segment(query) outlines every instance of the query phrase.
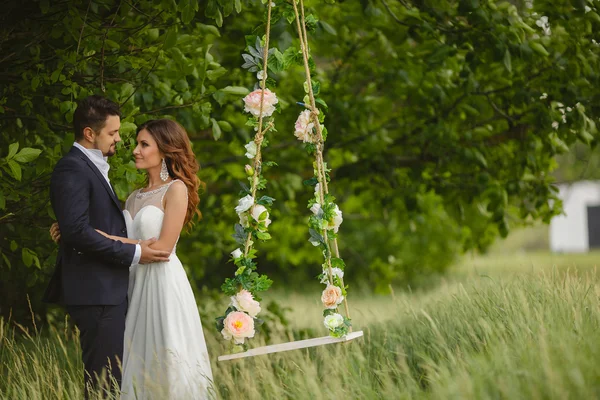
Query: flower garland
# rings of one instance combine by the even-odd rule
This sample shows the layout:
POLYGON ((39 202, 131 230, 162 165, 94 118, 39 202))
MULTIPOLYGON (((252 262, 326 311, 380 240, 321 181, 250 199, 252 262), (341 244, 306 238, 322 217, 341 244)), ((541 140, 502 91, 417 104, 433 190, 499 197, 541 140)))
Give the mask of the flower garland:
POLYGON ((230 297, 230 303, 224 315, 216 318, 216 325, 224 339, 232 342, 234 351, 242 351, 247 348, 246 340, 255 336, 256 327, 263 323, 257 316, 261 310, 258 293, 267 290, 273 282, 265 275, 259 275, 256 271, 256 251, 253 246, 256 240, 266 241, 271 238, 268 228, 271 223, 270 212, 274 199, 265 195, 257 199, 257 192, 266 187, 266 180, 262 174, 263 166, 271 166, 275 163, 262 163, 261 149, 267 145, 265 134, 275 130, 272 114, 279 108, 277 96, 267 88, 267 59, 272 50, 268 50, 272 3, 268 2, 267 27, 263 45, 261 39, 257 36, 255 46, 248 46, 249 54, 243 54, 244 62, 242 67, 257 73, 258 82, 253 92, 244 97, 244 111, 250 113, 247 125, 252 126, 256 132, 254 139, 244 146, 246 151, 245 156, 251 160, 252 165, 246 164, 244 168, 251 186, 244 188, 235 210, 239 218, 233 237, 242 248, 238 248, 231 252, 231 257, 237 269, 233 278, 227 278, 221 288, 224 293, 230 297))
POLYGON ((301 16, 298 12, 296 1, 292 1, 303 58, 306 77, 306 81, 304 85, 305 94, 302 105, 306 107, 299 115, 295 124, 294 136, 303 142, 309 153, 315 156, 314 169, 314 177, 304 183, 309 186, 314 186, 314 197, 308 201, 308 207, 312 213, 308 222, 311 243, 321 248, 324 259, 323 270, 319 276, 320 282, 326 285, 322 293, 321 299, 323 306, 324 326, 328 329, 331 336, 338 337, 346 335, 351 329, 351 322, 347 302, 347 288, 344 284, 343 278, 345 265, 339 253, 337 241, 337 234, 340 226, 343 221, 342 212, 335 202, 335 198, 329 194, 328 188, 329 176, 330 171, 323 159, 324 143, 327 137, 327 130, 323 124, 325 115, 323 111, 327 109, 326 103, 321 99, 315 97, 318 93, 320 85, 311 81, 303 1, 300 0, 301 16), (344 302, 346 317, 340 314, 338 308, 344 302), (317 102, 322 106, 321 110, 316 107, 317 102))

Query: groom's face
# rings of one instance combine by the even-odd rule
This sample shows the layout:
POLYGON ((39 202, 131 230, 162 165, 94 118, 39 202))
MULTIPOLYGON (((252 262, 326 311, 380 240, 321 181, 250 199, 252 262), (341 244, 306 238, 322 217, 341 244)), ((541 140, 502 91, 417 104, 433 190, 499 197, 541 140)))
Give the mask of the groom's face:
POLYGON ((102 151, 103 155, 109 157, 115 154, 116 150, 116 144, 121 141, 119 133, 120 127, 120 117, 115 115, 109 115, 106 120, 104 127, 98 132, 94 132, 93 140, 94 148, 102 151))

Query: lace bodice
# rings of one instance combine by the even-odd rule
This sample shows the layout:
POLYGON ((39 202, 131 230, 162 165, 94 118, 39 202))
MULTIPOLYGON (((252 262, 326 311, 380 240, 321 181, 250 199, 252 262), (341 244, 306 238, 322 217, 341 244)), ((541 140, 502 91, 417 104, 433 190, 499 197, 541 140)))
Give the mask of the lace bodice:
MULTIPOLYGON (((160 236, 164 215, 164 198, 170 186, 176 182, 182 182, 178 180, 174 180, 148 192, 143 192, 141 188, 133 192, 128 198, 125 205, 124 216, 127 227, 128 237, 132 239, 139 239, 146 240, 154 237, 158 239, 160 236)), ((175 253, 176 245, 172 252, 175 253)))

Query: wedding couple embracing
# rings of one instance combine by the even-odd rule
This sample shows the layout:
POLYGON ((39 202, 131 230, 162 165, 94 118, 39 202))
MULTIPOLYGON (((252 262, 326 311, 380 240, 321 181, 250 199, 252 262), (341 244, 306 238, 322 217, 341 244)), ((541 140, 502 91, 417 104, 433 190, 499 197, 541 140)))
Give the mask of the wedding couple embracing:
POLYGON ((114 154, 119 141, 120 113, 118 105, 101 96, 91 96, 80 101, 74 114, 75 144, 57 164, 52 175, 50 191, 52 206, 59 224, 50 232, 60 245, 55 272, 45 295, 46 301, 64 304, 79 331, 85 372, 86 398, 90 395, 90 388, 108 393, 111 389, 123 399, 204 399, 213 397, 212 373, 201 322, 191 286, 175 250, 182 229, 190 224, 198 210, 200 181, 196 175, 199 167, 184 128, 176 122, 164 119, 149 121, 139 127, 137 133, 137 145, 133 151, 136 168, 147 171, 147 186, 130 193, 123 210, 108 177, 109 165, 106 159, 114 154))

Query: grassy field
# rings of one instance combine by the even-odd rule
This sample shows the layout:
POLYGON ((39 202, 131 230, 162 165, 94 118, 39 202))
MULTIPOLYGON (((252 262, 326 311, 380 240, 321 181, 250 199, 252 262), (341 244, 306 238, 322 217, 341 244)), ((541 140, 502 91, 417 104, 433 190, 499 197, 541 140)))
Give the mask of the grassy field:
MULTIPOLYGON (((364 337, 353 342, 221 363, 215 358, 226 351, 207 317, 205 331, 213 363, 215 382, 219 397, 225 399, 587 399, 600 398, 600 288, 596 265, 600 253, 555 256, 544 252, 532 253, 497 251, 486 257, 465 257, 433 290, 419 291, 397 288, 389 295, 363 295, 352 292, 349 299, 354 326, 366 332, 364 337)), ((32 399, 81 398, 81 368, 76 338, 66 331, 50 330, 17 340, 14 336, 16 328, 3 322, 0 326, 0 397, 4 399, 32 399)), ((271 342, 282 342, 290 339, 325 335, 325 329, 321 327, 319 292, 306 294, 276 290, 270 296, 289 308, 290 329, 276 326, 271 342)), ((202 307, 203 314, 210 315, 223 305, 210 303, 202 307)))

